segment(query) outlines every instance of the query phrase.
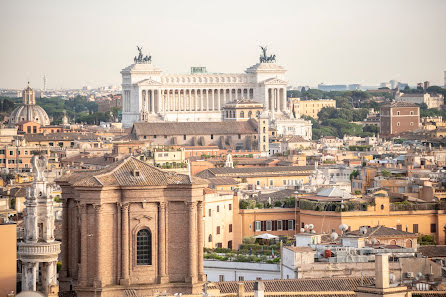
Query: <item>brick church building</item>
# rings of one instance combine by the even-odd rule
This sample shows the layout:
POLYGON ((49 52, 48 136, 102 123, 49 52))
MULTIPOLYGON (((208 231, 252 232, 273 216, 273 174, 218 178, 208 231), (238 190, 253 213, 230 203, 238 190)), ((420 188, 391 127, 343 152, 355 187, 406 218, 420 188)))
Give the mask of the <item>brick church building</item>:
POLYGON ((164 172, 132 157, 97 171, 85 171, 71 174, 56 181, 62 187, 63 209, 62 266, 59 279, 61 292, 74 291, 80 296, 124 296, 124 293, 142 296, 153 295, 157 293, 180 293, 196 294, 201 292, 205 278, 203 271, 203 230, 202 222, 203 202, 203 189, 207 186, 205 180, 185 175, 164 172))

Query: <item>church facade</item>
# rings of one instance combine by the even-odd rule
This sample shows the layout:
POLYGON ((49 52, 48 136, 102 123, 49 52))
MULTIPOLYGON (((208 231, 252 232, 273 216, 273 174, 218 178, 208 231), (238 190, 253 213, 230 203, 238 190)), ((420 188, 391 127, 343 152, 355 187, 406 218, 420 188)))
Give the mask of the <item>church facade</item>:
POLYGON ((203 270, 203 233, 202 219, 203 205, 203 190, 207 185, 203 180, 185 175, 164 172, 133 157, 128 158, 98 171, 74 173, 57 181, 62 188, 63 216, 62 267, 59 278, 61 292, 74 291, 80 296, 123 296, 128 294, 146 296, 164 293, 170 294, 181 293, 195 294, 201 292, 205 277, 203 270))
POLYGON ((200 122, 221 121, 223 117, 222 109, 227 103, 243 99, 251 99, 262 104, 265 111, 280 114, 289 114, 286 99, 286 92, 287 82, 285 78, 286 70, 275 62, 275 56, 267 57, 265 48, 263 55, 260 58, 260 62, 246 69, 245 73, 233 74, 211 73, 204 72, 187 74, 165 74, 151 63, 151 57, 142 58, 141 51, 139 59, 135 57, 135 63, 121 70, 122 77, 123 111, 122 122, 124 127, 131 127, 134 122, 145 121, 169 121, 188 122, 195 121, 200 122))

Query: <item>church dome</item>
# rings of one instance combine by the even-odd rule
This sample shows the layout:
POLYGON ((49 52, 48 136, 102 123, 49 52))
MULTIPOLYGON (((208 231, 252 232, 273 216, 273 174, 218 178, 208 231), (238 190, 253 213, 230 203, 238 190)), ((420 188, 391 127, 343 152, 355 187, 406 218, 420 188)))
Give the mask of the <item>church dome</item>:
POLYGON ((10 117, 9 122, 12 124, 18 124, 21 122, 25 122, 30 121, 38 123, 42 126, 50 125, 50 121, 48 116, 44 109, 37 105, 22 105, 13 110, 10 117))
POLYGON ((35 94, 33 90, 29 86, 22 92, 23 104, 12 111, 9 121, 10 124, 18 124, 22 122, 27 122, 29 121, 38 123, 42 126, 50 125, 50 121, 48 116, 44 109, 35 103, 35 94))

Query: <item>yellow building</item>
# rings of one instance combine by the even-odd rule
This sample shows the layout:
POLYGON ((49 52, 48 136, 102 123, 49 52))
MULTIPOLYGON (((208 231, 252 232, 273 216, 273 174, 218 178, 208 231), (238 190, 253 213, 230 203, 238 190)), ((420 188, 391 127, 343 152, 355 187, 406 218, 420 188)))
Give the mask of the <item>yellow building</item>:
MULTIPOLYGON (((421 205, 418 209, 416 205, 405 205, 391 204, 388 197, 381 194, 376 195, 373 205, 364 206, 364 210, 328 211, 322 211, 311 209, 311 207, 305 207, 299 200, 299 218, 301 225, 308 224, 313 224, 315 232, 322 233, 340 232, 338 228, 341 224, 345 224, 352 230, 357 230, 363 226, 374 226, 381 225, 403 231, 420 234, 433 236, 438 244, 445 244, 445 232, 443 228, 446 222, 446 210, 439 209, 435 205, 429 206, 421 205)), ((314 202, 319 204, 319 208, 324 207, 321 202, 314 202)), ((343 207, 350 207, 348 202, 343 207)))
MULTIPOLYGON (((234 235, 233 216, 234 210, 233 191, 217 191, 210 189, 205 189, 203 212, 203 222, 204 230, 203 234, 204 238, 204 248, 216 248, 218 247, 223 248, 236 249, 241 242, 234 246, 234 235)), ((236 209, 238 209, 238 205, 236 205, 236 209)))
POLYGON ((16 290, 16 283, 17 255, 16 251, 17 247, 16 236, 16 224, 12 224, 4 223, 0 222, 0 232, 2 240, 2 244, 0 246, 0 296, 6 296, 13 291, 15 294, 16 290))
POLYGON ((331 107, 336 108, 336 100, 330 99, 308 100, 302 100, 299 98, 290 98, 293 106, 296 117, 309 116, 315 119, 318 119, 318 114, 321 109, 325 107, 331 107))

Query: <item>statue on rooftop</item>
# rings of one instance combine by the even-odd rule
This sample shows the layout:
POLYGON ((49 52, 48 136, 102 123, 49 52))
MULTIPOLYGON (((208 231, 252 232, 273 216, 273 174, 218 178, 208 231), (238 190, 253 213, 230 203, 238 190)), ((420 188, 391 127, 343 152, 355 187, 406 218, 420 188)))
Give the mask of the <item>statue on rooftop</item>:
POLYGON ((262 51, 263 55, 260 56, 260 63, 275 63, 276 61, 276 55, 272 55, 268 56, 267 53, 267 46, 260 46, 260 47, 262 51))
POLYGON ((137 46, 138 52, 139 52, 137 57, 136 55, 134 58, 134 63, 137 64, 147 63, 151 63, 151 55, 148 55, 144 56, 142 52, 142 47, 137 46))

